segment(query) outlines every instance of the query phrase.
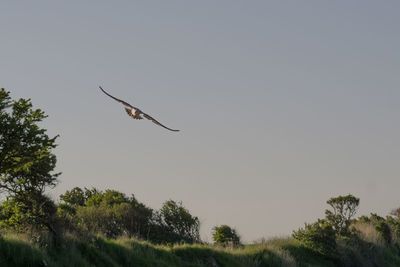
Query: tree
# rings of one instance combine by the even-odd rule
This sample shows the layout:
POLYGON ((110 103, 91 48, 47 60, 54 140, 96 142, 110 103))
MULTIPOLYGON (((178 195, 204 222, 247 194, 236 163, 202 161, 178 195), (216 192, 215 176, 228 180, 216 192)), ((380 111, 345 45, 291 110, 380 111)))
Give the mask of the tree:
POLYGON ((324 220, 319 219, 318 221, 312 224, 307 224, 306 222, 304 229, 300 229, 293 232, 293 237, 301 242, 304 246, 309 248, 323 255, 328 256, 333 256, 336 249, 336 242, 335 238, 336 234, 334 229, 332 228, 331 224, 324 220))
POLYGON ((12 111, 8 112, 11 102, 10 93, 0 88, 0 190, 9 199, 8 206, 18 210, 18 211, 24 219, 13 221, 17 224, 21 223, 35 227, 40 227, 44 226, 53 232, 55 232, 50 223, 55 211, 50 207, 52 202, 48 197, 44 196, 45 189, 56 185, 59 174, 53 172, 56 165, 56 156, 50 152, 56 147, 55 143, 58 136, 51 138, 46 134, 46 130, 39 127, 39 123, 47 117, 41 109, 34 109, 30 100, 20 99, 12 103, 12 111))
POLYGON ((191 242, 196 242, 200 241, 200 237, 199 233, 200 223, 198 218, 191 215, 187 209, 183 207, 182 202, 176 202, 172 200, 167 200, 163 205, 159 212, 156 213, 154 218, 155 222, 159 228, 158 231, 164 236, 163 240, 170 242, 176 242, 180 241, 191 242))
POLYGON ((326 220, 330 223, 337 234, 341 236, 345 236, 349 235, 349 228, 351 219, 355 214, 357 210, 359 203, 359 198, 354 197, 354 196, 350 194, 346 196, 341 196, 329 199, 326 203, 332 207, 333 211, 327 210, 325 212, 326 216, 326 220))
POLYGON ((57 221, 56 214, 57 208, 54 202, 45 195, 37 196, 33 199, 25 199, 25 201, 21 201, 20 199, 13 197, 8 198, 8 199, 0 204, 0 227, 6 227, 20 232, 24 231, 28 228, 39 229, 44 227, 51 231, 53 234, 57 234, 55 228, 57 221), (36 203, 40 203, 40 208, 36 209, 32 209, 32 205, 36 203))
POLYGON ((101 193, 95 188, 90 189, 86 188, 82 189, 78 187, 74 187, 73 189, 69 190, 68 189, 65 193, 60 195, 60 199, 67 204, 74 206, 82 206, 86 205, 86 201, 94 195, 99 194, 101 193))
POLYGON ((138 201, 134 196, 128 197, 123 193, 113 190, 100 191, 94 188, 90 189, 76 187, 60 196, 60 198, 64 203, 59 204, 59 215, 62 219, 66 229, 78 231, 83 230, 90 233, 98 234, 102 234, 110 238, 114 238, 124 234, 128 236, 136 236, 142 238, 147 238, 150 227, 153 211, 138 201))
POLYGON ((235 246, 240 244, 240 238, 237 233, 235 229, 233 229, 227 225, 223 225, 219 226, 215 226, 213 229, 213 234, 212 232, 213 239, 215 244, 224 245, 222 246, 229 245, 233 245, 235 246))

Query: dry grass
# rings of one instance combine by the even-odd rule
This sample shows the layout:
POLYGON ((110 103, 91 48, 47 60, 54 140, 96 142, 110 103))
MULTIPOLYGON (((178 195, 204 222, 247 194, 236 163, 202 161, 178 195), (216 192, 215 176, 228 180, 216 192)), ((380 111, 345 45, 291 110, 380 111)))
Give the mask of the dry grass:
POLYGON ((381 235, 381 234, 377 232, 374 228, 374 225, 373 225, 369 223, 357 223, 351 226, 358 232, 361 239, 366 242, 371 243, 379 247, 383 247, 385 245, 385 241, 381 235))

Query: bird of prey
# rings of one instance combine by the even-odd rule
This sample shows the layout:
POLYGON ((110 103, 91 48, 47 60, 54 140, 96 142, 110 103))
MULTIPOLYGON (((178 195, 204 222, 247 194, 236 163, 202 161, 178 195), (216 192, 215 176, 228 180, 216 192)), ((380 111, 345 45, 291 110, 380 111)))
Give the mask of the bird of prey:
POLYGON ((149 120, 150 120, 154 123, 166 129, 172 131, 177 132, 180 130, 175 130, 167 127, 162 124, 153 118, 149 115, 145 113, 139 109, 122 100, 115 97, 106 92, 101 86, 99 86, 100 90, 108 96, 117 101, 118 102, 122 103, 125 107, 125 109, 128 115, 135 119, 141 120, 144 117, 149 120))

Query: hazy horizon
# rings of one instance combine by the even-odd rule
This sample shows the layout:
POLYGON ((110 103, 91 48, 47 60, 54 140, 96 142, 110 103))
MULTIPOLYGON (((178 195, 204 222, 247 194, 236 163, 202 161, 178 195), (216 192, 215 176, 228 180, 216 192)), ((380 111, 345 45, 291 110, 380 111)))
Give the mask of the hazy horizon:
POLYGON ((49 193, 54 197, 76 186, 118 190, 128 194, 134 194, 138 200, 156 210, 167 199, 182 201, 192 214, 200 218, 202 237, 210 242, 211 227, 225 223, 235 228, 246 243, 264 237, 288 235, 295 229, 324 216, 325 202, 331 197, 350 193, 360 198, 359 215, 375 212, 383 216, 399 206, 400 115, 400 68, 399 1, 330 2, 310 1, 249 2, 235 1, 148 1, 144 2, 70 1, 64 3, 51 1, 5 1, 0 4, 0 32, 2 39, 0 53, 0 86, 11 92, 12 98, 31 98, 35 107, 44 110, 49 116, 43 124, 51 135, 61 134, 55 151, 58 161, 56 170, 62 172, 59 185, 49 193), (181 132, 170 132, 146 120, 136 121, 127 116, 122 106, 106 96, 98 88, 99 84, 111 94, 140 108, 164 124, 181 132))

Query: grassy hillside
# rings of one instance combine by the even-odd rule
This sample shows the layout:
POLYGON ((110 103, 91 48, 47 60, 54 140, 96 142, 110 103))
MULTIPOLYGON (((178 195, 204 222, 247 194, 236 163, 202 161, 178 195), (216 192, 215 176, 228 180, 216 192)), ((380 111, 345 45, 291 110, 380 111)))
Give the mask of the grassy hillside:
POLYGON ((5 235, 0 238, 0 266, 143 266, 244 266, 400 266, 400 247, 392 245, 380 245, 378 240, 372 240, 367 247, 350 247, 344 244, 340 245, 340 255, 334 259, 326 258, 302 246, 296 241, 290 238, 286 239, 275 239, 234 249, 217 247, 206 245, 190 245, 158 246, 133 239, 108 239, 97 237, 91 240, 83 241, 73 237, 66 237, 54 243, 40 238, 29 238, 25 235, 5 235))

